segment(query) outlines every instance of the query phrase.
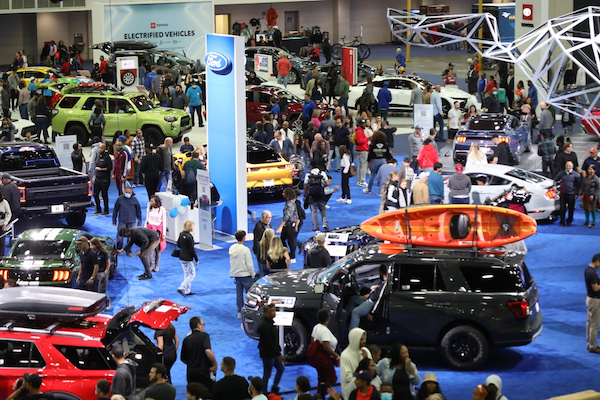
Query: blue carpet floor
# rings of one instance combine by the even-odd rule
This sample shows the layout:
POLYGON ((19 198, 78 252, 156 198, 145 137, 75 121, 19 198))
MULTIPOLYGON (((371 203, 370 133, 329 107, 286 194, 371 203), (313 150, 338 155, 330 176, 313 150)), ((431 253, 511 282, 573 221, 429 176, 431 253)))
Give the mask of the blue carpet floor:
MULTIPOLYGON (((541 291, 540 304, 544 317, 544 332, 538 340, 527 346, 494 351, 483 370, 476 372, 457 372, 446 369, 435 351, 411 351, 411 357, 423 375, 428 372, 436 372, 442 389, 448 399, 470 398, 474 386, 484 382, 488 374, 497 373, 504 379, 504 394, 511 400, 543 399, 558 395, 589 389, 600 390, 598 377, 600 356, 586 352, 585 333, 586 314, 583 269, 598 250, 598 230, 579 227, 583 222, 583 213, 578 207, 572 228, 559 228, 558 224, 540 225, 538 234, 526 240, 529 250, 527 264, 541 291)), ((193 286, 196 296, 183 298, 175 291, 183 277, 179 261, 170 256, 173 246, 169 245, 163 254, 159 270, 151 281, 138 281, 137 276, 143 271, 139 260, 120 256, 118 271, 115 279, 109 282, 108 292, 113 301, 112 314, 128 305, 139 306, 143 302, 159 297, 165 298, 193 307, 175 325, 181 341, 189 331, 188 323, 190 316, 199 315, 204 319, 217 359, 232 355, 237 361, 237 374, 244 376, 262 374, 262 366, 256 342, 245 335, 236 316, 234 282, 229 276, 228 244, 217 242, 225 249, 200 253, 200 263, 193 286)), ((330 202, 331 208, 328 213, 330 227, 358 224, 377 213, 380 198, 374 195, 366 195, 356 186, 355 177, 351 181, 353 205, 330 202)), ((288 365, 281 384, 282 391, 294 390, 296 376, 305 375, 315 384, 317 372, 309 365, 288 365)), ((250 209, 259 215, 266 208, 273 213, 273 226, 279 225, 282 217, 283 203, 277 199, 262 199, 251 201, 250 209)), ((109 217, 89 216, 84 228, 93 234, 116 235, 109 217)), ((173 379, 178 391, 177 399, 185 399, 185 365, 179 361, 173 367, 173 379)), ((62 226, 62 221, 39 221, 23 223, 21 229, 33 226, 62 226)), ((308 218, 298 238, 303 241, 311 236, 311 224, 308 218)), ((144 210, 147 202, 145 190, 138 188, 136 192, 144 210)), ((301 268, 303 260, 299 255, 292 269, 301 268)), ((113 185, 110 192, 111 204, 116 198, 116 190, 113 185)), ((339 184, 339 173, 333 173, 334 183, 339 184)), ((218 380, 224 376, 219 371, 218 380)), ((250 231, 254 225, 249 221, 250 231)))

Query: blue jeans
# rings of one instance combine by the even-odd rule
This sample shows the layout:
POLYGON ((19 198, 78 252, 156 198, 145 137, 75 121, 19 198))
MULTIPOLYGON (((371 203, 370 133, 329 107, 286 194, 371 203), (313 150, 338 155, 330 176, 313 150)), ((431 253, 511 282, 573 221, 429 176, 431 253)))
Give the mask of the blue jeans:
POLYGON ((344 107, 347 114, 348 110, 348 97, 341 97, 340 96, 338 105, 339 103, 340 108, 344 107))
MULTIPOLYGON (((135 221, 133 222, 123 222, 119 221, 117 228, 117 238, 116 249, 119 250, 123 248, 123 241, 124 237, 119 235, 118 232, 119 232, 121 228, 125 227, 130 228, 130 229, 135 227, 135 221)), ((126 253, 128 254, 132 254, 131 249, 126 253)))
POLYGON ((286 75, 278 75, 277 82, 279 84, 283 84, 285 88, 287 88, 288 78, 288 76, 286 75))
POLYGON ((314 229, 318 229, 319 225, 317 211, 321 211, 320 212, 322 219, 323 226, 326 227, 328 226, 327 220, 326 209, 326 201, 317 201, 311 200, 310 204, 311 212, 311 216, 313 227, 314 229))
POLYGON ((437 122, 439 125, 438 137, 441 139, 445 139, 446 138, 444 135, 444 120, 442 115, 440 114, 436 114, 434 117, 434 129, 437 122))
POLYGON ((451 203, 454 204, 469 204, 469 198, 463 198, 451 197, 451 203))
POLYGON ((19 108, 21 119, 27 120, 28 118, 27 103, 20 105, 19 108))
POLYGON ((157 191, 160 192, 164 190, 162 190, 163 182, 165 185, 165 191, 167 190, 168 182, 172 180, 172 171, 161 171, 159 179, 159 183, 157 191))
POLYGON ((194 279, 196 274, 195 263, 194 261, 186 261, 180 260, 184 275, 184 280, 180 285, 178 289, 183 291, 183 293, 187 295, 191 292, 191 283, 194 279))
POLYGON ((285 367, 282 360, 278 357, 272 358, 263 358, 263 377, 264 387, 263 392, 267 394, 268 382, 271 376, 273 367, 277 368, 276 369, 276 373, 272 387, 279 387, 279 383, 283 374, 285 367))
POLYGON ((388 121, 387 120, 389 109, 381 109, 380 107, 380 113, 382 120, 388 121))
POLYGON ((430 195, 429 198, 429 203, 432 204, 442 204, 443 200, 442 197, 434 195, 430 195))
POLYGON ((387 160, 383 159, 372 159, 370 163, 370 170, 371 172, 368 187, 368 191, 371 192, 373 187, 374 181, 381 166, 385 164, 387 160))
POLYGON ((253 278, 249 276, 245 277, 235 277, 234 279, 236 284, 236 288, 237 308, 238 313, 241 312, 244 302, 243 291, 245 290, 247 294, 254 282, 253 278))
POLYGON ((347 313, 351 314, 351 320, 349 328, 349 332, 350 331, 355 328, 359 327, 360 322, 360 318, 368 315, 372 310, 374 306, 373 301, 369 299, 365 301, 362 296, 354 296, 349 303, 346 308, 347 313))
MULTIPOLYGON (((341 168, 340 164, 341 162, 339 150, 339 146, 335 146, 333 150, 331 151, 334 153, 335 157, 335 168, 336 170, 340 170, 341 168)), ((330 159, 332 158, 334 157, 330 157, 330 159)))
POLYGON ((270 272, 266 263, 258 262, 258 273, 261 278, 269 274, 270 272))

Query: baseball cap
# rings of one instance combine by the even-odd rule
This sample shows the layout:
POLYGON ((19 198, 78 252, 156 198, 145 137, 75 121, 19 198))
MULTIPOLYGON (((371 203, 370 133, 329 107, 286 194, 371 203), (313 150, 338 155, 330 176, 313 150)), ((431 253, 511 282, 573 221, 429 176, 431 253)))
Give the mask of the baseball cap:
POLYGON ((82 236, 80 237, 76 240, 77 245, 78 244, 83 243, 89 243, 89 241, 87 237, 83 236, 82 236))
POLYGON ((429 177, 430 173, 431 172, 424 171, 419 174, 419 179, 423 179, 429 177))
POLYGON ((11 179, 11 176, 7 173, 3 173, 1 177, 3 179, 11 179))
POLYGON ((373 378, 371 374, 368 370, 360 370, 356 372, 353 375, 355 378, 360 379, 368 383, 370 383, 371 382, 373 378))
POLYGON ((365 122, 364 118, 363 118, 359 116, 359 117, 356 118, 357 125, 358 124, 360 124, 365 122))
POLYGON ((420 125, 416 125, 418 126, 415 126, 415 129, 421 130, 424 128, 420 125))
POLYGON ((101 141, 100 138, 101 137, 95 136, 92 139, 92 143, 97 143, 101 141))
POLYGON ((464 168, 462 164, 461 163, 457 163, 459 164, 456 164, 455 168, 456 172, 461 173, 462 173, 464 168))
POLYGON ((326 236, 325 233, 320 233, 316 235, 316 241, 319 243, 324 243, 325 241, 326 236))
POLYGON ((275 29, 279 29, 277 25, 276 25, 272 27, 275 29))
POLYGON ((596 148, 594 147, 590 147, 590 153, 596 153, 596 148))
POLYGON ((389 82, 388 81, 384 81, 384 86, 387 86, 385 87, 389 86, 389 82))
POLYGON ((25 382, 26 382, 35 388, 38 389, 41 387, 42 383, 42 379, 39 375, 35 373, 33 374, 25 373, 23 376, 25 382))
POLYGON ((184 143, 185 142, 189 141, 189 137, 184 137, 183 141, 184 139, 184 143))
POLYGON ((456 66, 454 64, 450 62, 448 65, 449 66, 456 66))
POLYGON ((124 135, 120 135, 118 138, 118 140, 124 144, 126 140, 126 137, 124 135))

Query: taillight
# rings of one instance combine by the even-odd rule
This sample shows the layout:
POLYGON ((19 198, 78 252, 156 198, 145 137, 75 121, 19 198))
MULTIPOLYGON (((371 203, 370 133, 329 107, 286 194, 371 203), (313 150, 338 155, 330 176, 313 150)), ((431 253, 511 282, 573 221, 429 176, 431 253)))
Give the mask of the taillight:
POLYGON ((515 315, 517 318, 522 319, 527 318, 531 313, 529 308, 529 304, 528 300, 524 300, 520 301, 512 301, 508 302, 508 306, 515 315))
POLYGON ((53 271, 53 276, 52 281, 68 281, 70 277, 70 271, 60 270, 57 270, 53 271))
POLYGON ((499 140, 502 142, 504 142, 508 144, 509 142, 509 138, 507 137, 499 137, 499 140))
POLYGON ((466 136, 460 136, 456 137, 456 139, 457 143, 465 143, 467 139, 466 136))
POLYGON ((26 188, 23 186, 18 186, 19 193, 20 203, 25 203, 26 201, 26 188))
POLYGON ((2 276, 3 277, 5 281, 9 279, 8 276, 8 272, 10 271, 6 270, 0 270, 0 276, 2 276))
POLYGON ((87 183, 88 197, 91 197, 93 195, 92 184, 91 180, 90 179, 87 183))
POLYGON ((250 168, 247 168, 247 175, 251 174, 251 172, 252 172, 250 168))
POLYGON ((549 200, 555 200, 557 197, 557 193, 553 190, 548 190, 547 192, 546 190, 545 197, 549 200))

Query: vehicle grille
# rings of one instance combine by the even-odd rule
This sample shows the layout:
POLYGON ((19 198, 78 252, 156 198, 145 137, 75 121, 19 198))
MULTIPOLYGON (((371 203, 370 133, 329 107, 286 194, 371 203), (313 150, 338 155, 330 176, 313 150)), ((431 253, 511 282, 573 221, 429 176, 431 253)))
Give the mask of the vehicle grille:
POLYGON ((181 126, 184 127, 188 126, 190 123, 190 116, 185 116, 181 118, 181 126))

